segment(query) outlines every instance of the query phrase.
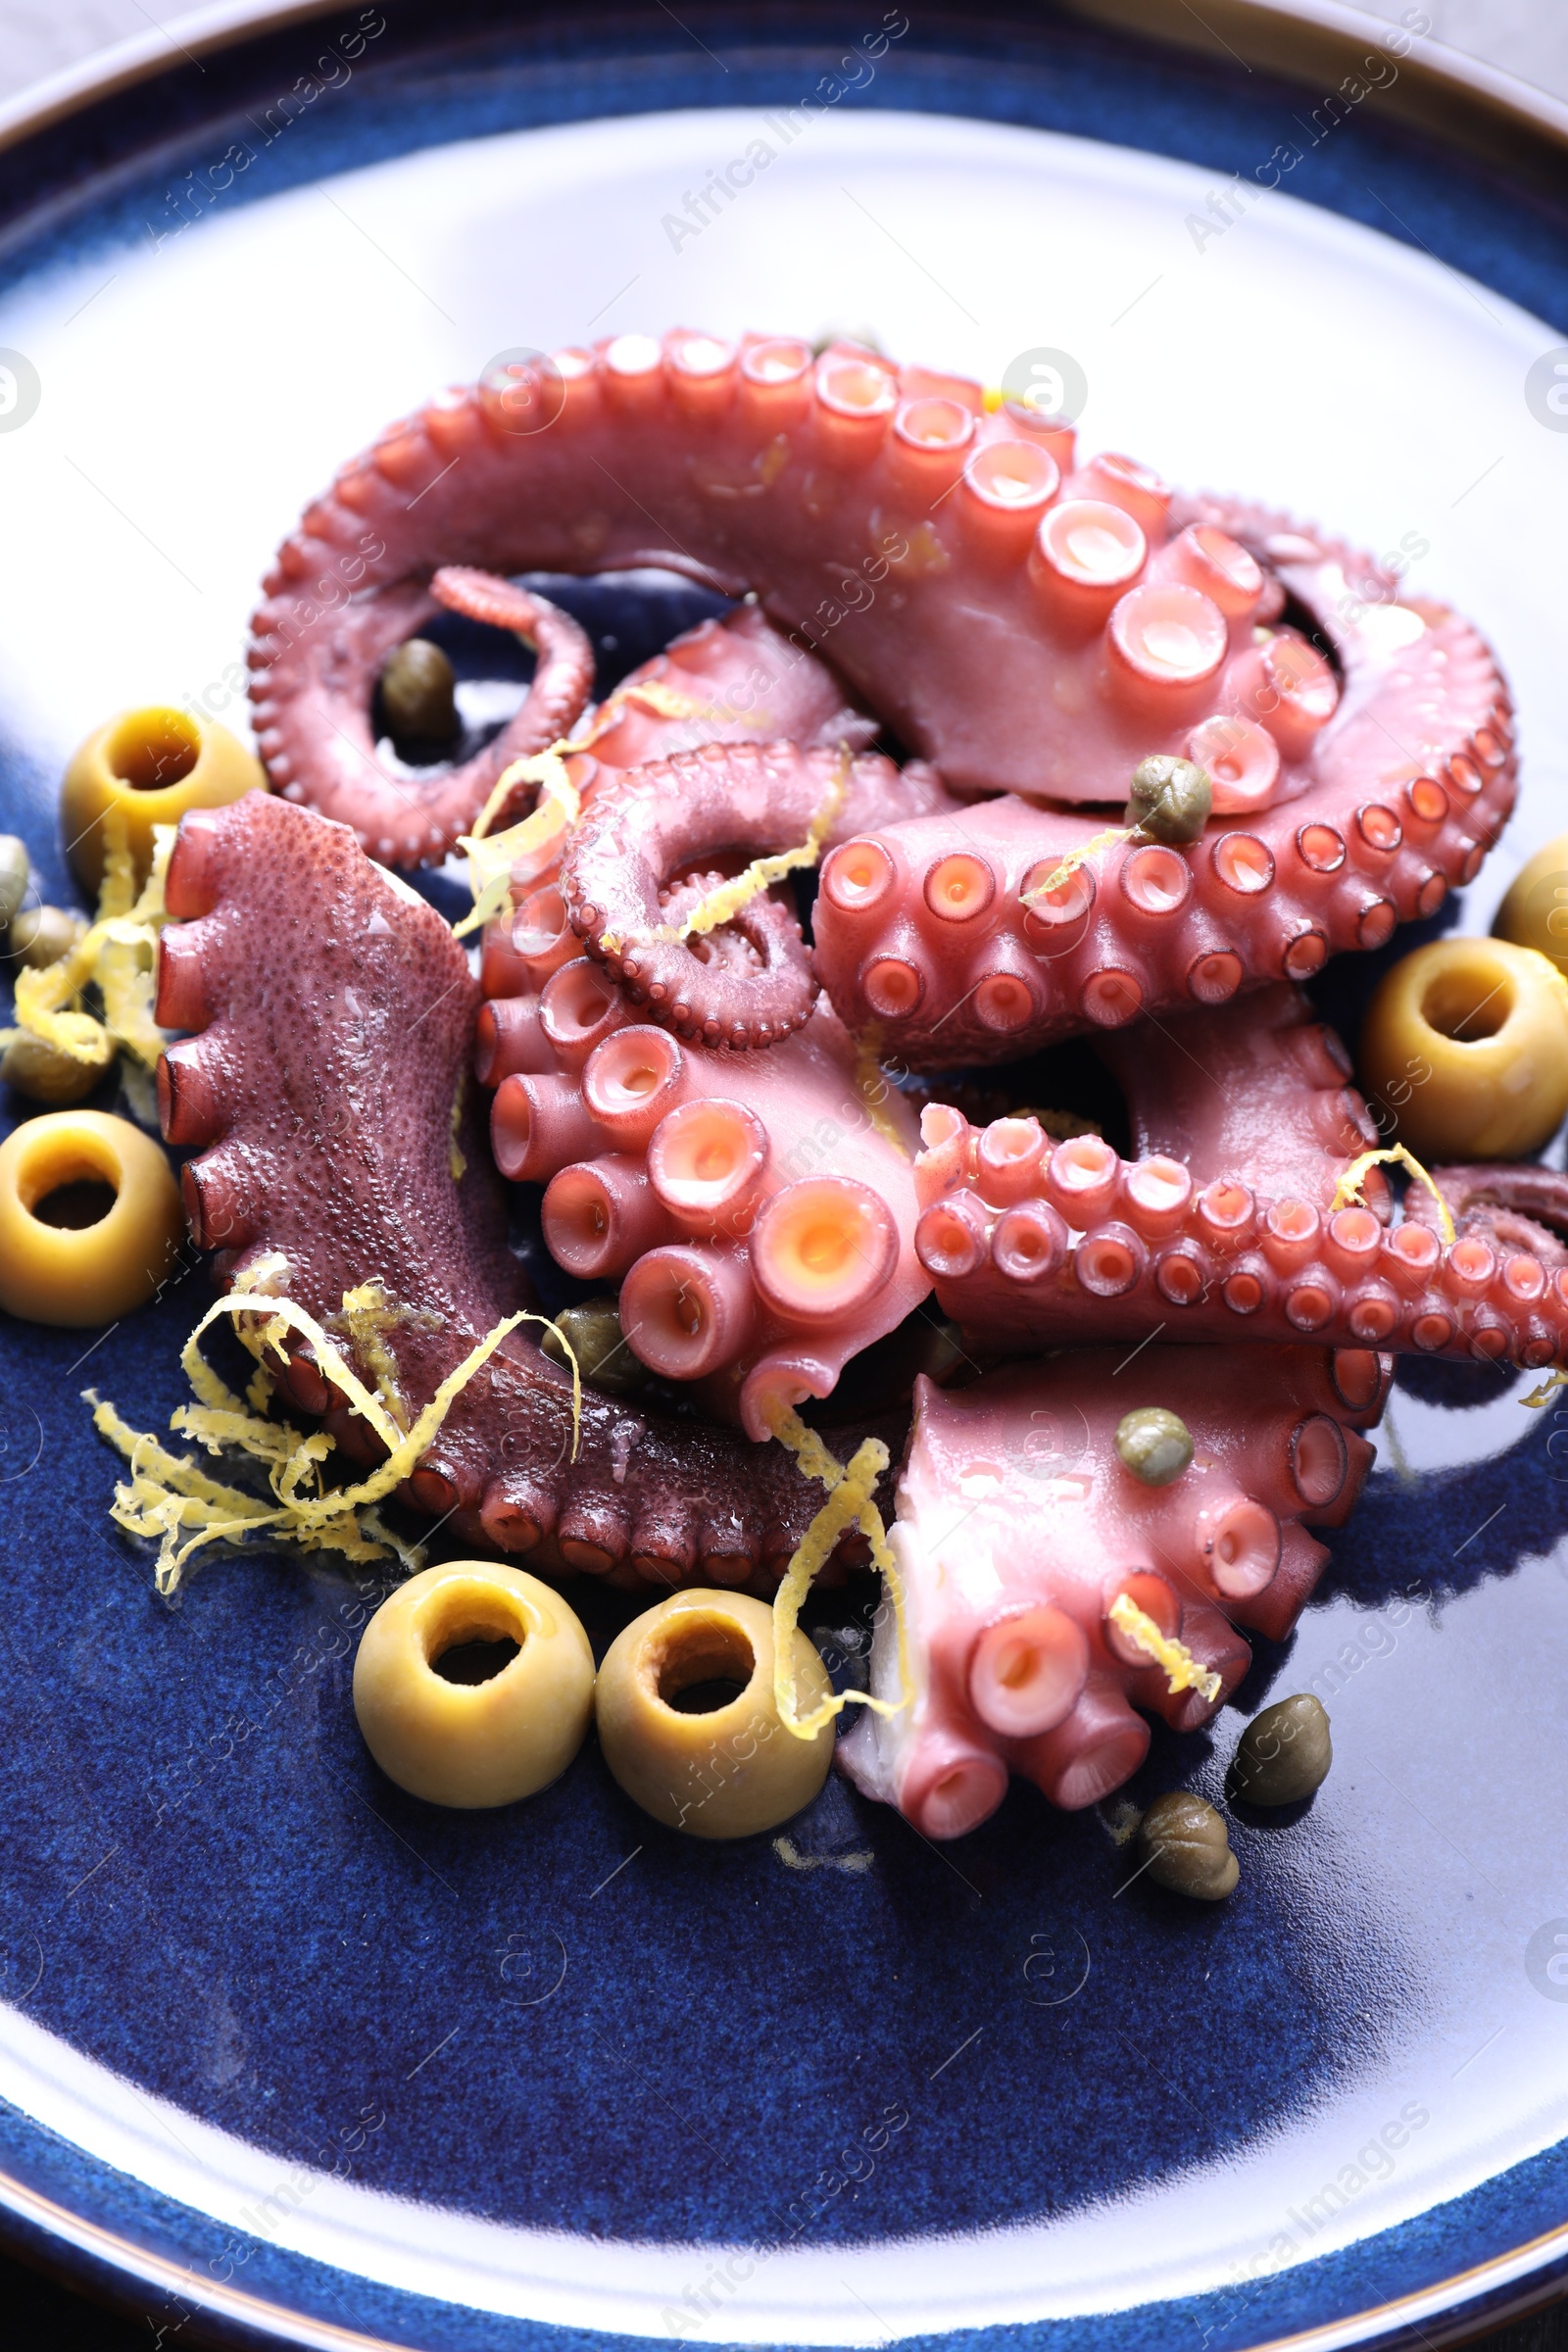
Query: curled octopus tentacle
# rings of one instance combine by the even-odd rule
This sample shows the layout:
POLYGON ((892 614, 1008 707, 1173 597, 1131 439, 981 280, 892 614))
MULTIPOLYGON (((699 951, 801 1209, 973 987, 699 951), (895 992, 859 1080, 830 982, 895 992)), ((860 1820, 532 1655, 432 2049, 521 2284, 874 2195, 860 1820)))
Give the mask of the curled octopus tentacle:
POLYGON ((751 941, 758 962, 739 967, 711 957, 706 938, 683 934, 691 894, 667 906, 667 887, 677 876, 722 853, 746 861, 810 846, 810 858, 838 837, 948 797, 923 762, 902 771, 880 756, 772 742, 717 744, 650 764, 598 790, 567 841, 559 883, 567 917, 586 950, 614 973, 632 1002, 682 1038, 743 1051, 775 1045, 808 1019, 818 989, 795 915, 761 886, 722 918, 751 941))
MULTIPOLYGON (((573 747, 563 751, 567 774, 584 807, 632 768, 710 745, 786 739, 804 746, 861 749, 876 732, 876 720, 853 704, 827 664, 772 627, 756 606, 746 603, 719 619, 704 621, 628 674, 577 730, 573 747)), ((554 969, 581 953, 559 889, 563 833, 519 856, 512 867, 511 913, 486 928, 484 947, 484 992, 492 998, 538 988, 554 969)), ((947 799, 930 771, 910 766, 898 814, 940 805, 947 799)), ((496 832, 521 811, 514 800, 491 825, 496 832)))
POLYGON ((924 1299, 931 1282, 915 1256, 915 1116, 891 1087, 863 1075, 857 1048, 825 1004, 790 1039, 744 1062, 642 1021, 602 969, 583 958, 558 969, 539 996, 487 1002, 477 1018, 475 1065, 481 1084, 495 1087, 490 1133, 496 1161, 508 1178, 546 1185, 541 1221, 554 1258, 579 1279, 618 1283, 621 1325, 629 1350, 659 1376, 691 1384, 704 1408, 764 1439, 779 1408, 829 1396, 847 1360, 895 1329, 924 1299))
POLYGON ((1509 698, 1492 656, 1473 630, 1444 608, 1401 597, 1375 564, 1256 506, 1211 498, 1180 501, 1150 468, 1115 454, 1080 459, 1072 433, 1014 404, 989 409, 979 385, 838 344, 819 356, 790 337, 720 339, 680 328, 662 341, 626 334, 444 394, 348 465, 283 544, 253 626, 256 692, 290 781, 315 802, 341 761, 318 710, 321 621, 300 590, 350 568, 369 606, 450 562, 500 570, 603 570, 656 562, 734 594, 751 589, 771 621, 830 651, 836 670, 960 797, 1006 793, 1116 810, 1137 762, 1156 752, 1208 763, 1221 812, 1190 853, 1148 844, 1097 852, 1076 880, 1022 905, 1101 825, 1014 803, 975 811, 973 836, 952 825, 840 850, 841 893, 824 887, 817 968, 851 1028, 874 1015, 907 1060, 998 1058, 1071 1027, 1117 1026, 1144 1009, 1218 1001, 1261 979, 1305 976, 1339 948, 1373 945, 1474 872, 1512 804, 1513 764, 1509 698))
POLYGON ((251 697, 258 744, 273 784, 283 797, 349 824, 362 848, 385 864, 409 867, 440 862, 473 823, 506 766, 548 747, 575 723, 592 690, 593 649, 576 620, 547 600, 476 571, 445 566, 426 584, 411 581, 320 613, 291 640, 287 599, 280 603, 270 637, 253 641, 251 697), (378 757, 370 720, 374 688, 385 658, 445 607, 513 630, 537 648, 537 667, 518 710, 490 744, 464 762, 429 775, 392 775, 378 757), (273 691, 272 667, 281 662, 291 679, 287 692, 273 691))
MULTIPOLYGON (((1477 1239, 1500 1253, 1525 1252, 1554 1274, 1568 1265, 1568 1173, 1536 1165, 1481 1164, 1436 1167, 1432 1177, 1448 1209, 1459 1239, 1477 1239)), ((1406 1197, 1405 1215, 1435 1229, 1439 1223, 1439 1209, 1431 1195, 1413 1189, 1406 1197)))
MULTIPOLYGON (((888 1717, 866 1711, 839 1751, 844 1767, 866 1794, 896 1804, 927 1838, 950 1838, 977 1826, 1003 1799, 1010 1768, 1068 1810, 1095 1804, 1138 1769, 1150 1746, 1149 1713, 1183 1731, 1204 1724, 1245 1676, 1252 1654, 1241 1627, 1284 1638, 1330 1556, 1306 1527, 1342 1524, 1365 1481, 1373 1449, 1360 1431, 1381 1416, 1389 1366, 1374 1354, 1304 1347, 1208 1349, 1200 1364, 1180 1348, 1153 1346, 1129 1366, 1121 1349, 1081 1349, 1048 1363, 994 1372, 952 1394, 920 1379, 891 1539, 906 1590, 914 1702, 888 1717), (1118 1456, 1114 1434, 1124 1414, 1151 1405, 1179 1413, 1201 1459, 1161 1488, 1141 1484, 1118 1456), (1119 1615, 1129 1601, 1158 1641, 1182 1644, 1163 1664, 1119 1615)), ((872 1653, 872 1691, 898 1698, 897 1639, 880 1626, 872 1653)))
POLYGON ((1255 510, 1206 509, 1258 531, 1256 544, 1340 654, 1344 687, 1302 638, 1272 679, 1264 664, 1281 637, 1236 655, 1228 700, 1179 746, 1216 779, 1234 768, 1239 784, 1190 845, 1127 837, 1121 815, 1041 808, 1014 796, 846 842, 825 864, 816 922, 816 969, 850 1025, 875 1016, 891 1049, 933 1067, 1014 1056, 1064 1033, 1121 1028, 1141 1013, 1220 1002, 1272 979, 1307 980, 1334 953, 1384 946, 1398 922, 1433 915, 1451 888, 1472 880, 1514 806, 1515 770, 1510 704, 1491 654, 1469 624, 1438 606, 1381 601, 1352 628, 1340 618, 1348 575, 1361 579, 1348 553, 1263 525, 1255 510), (1266 780, 1266 796, 1247 807, 1238 794, 1250 761, 1266 780))
MULTIPOLYGON (((479 995, 461 946, 431 907, 361 853, 348 829, 257 793, 227 808, 186 817, 171 860, 158 984, 161 1021, 193 1033, 169 1048, 160 1068, 160 1105, 167 1140, 195 1151, 181 1177, 191 1235, 225 1282, 255 1270, 330 1329, 348 1291, 378 1279, 394 1310, 383 1340, 410 1415, 505 1314, 527 1302, 506 1242, 505 1191, 484 1148, 482 1107, 465 1084, 479 995)), ((603 1574, 623 1585, 717 1583, 771 1589, 821 1500, 781 1446, 754 1445, 737 1429, 584 1390, 579 1443, 573 1455, 570 1378, 516 1331, 457 1399, 436 1439, 399 1492, 414 1508, 450 1521, 464 1541, 556 1571, 603 1574)), ((339 1404, 308 1347, 294 1348, 285 1384, 299 1410, 319 1414, 351 1459, 374 1458, 374 1439, 339 1404)), ((874 1433, 900 1450, 902 1421, 823 1431, 842 1453, 874 1433)), ((341 1350, 373 1383, 347 1333, 341 1350)))
MULTIPOLYGON (((915 1169, 923 1206, 915 1246, 943 1307, 978 1347, 1004 1351, 1145 1336, 1158 1324, 1172 1341, 1295 1340, 1545 1367, 1568 1350, 1568 1263, 1494 1221, 1487 1239, 1473 1218, 1448 1242, 1425 1188, 1412 1181, 1397 1224, 1381 1168, 1366 1169, 1355 1200, 1335 1205, 1343 1179, 1379 1139, 1359 1095, 1345 1083, 1345 1050, 1296 991, 1282 985, 1261 999, 1162 1026, 1156 1049, 1135 1032, 1106 1052, 1125 1089, 1140 1156, 1126 1162, 1098 1135, 1051 1145, 1033 1118, 1006 1118, 980 1130, 940 1104, 922 1114, 926 1150, 915 1169)), ((1561 1200, 1565 1180, 1541 1186, 1538 1170, 1487 1169, 1467 1194, 1471 1203, 1561 1200)))

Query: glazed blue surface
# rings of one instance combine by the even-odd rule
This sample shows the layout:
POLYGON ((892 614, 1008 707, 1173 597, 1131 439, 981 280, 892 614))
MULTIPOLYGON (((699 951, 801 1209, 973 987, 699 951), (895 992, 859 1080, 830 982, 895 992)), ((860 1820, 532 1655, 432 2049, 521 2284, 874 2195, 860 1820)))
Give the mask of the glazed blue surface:
MULTIPOLYGON (((1242 1887, 1223 1910, 1197 1910, 1141 1884, 1096 1815, 1063 1817, 1020 1786, 982 1831, 941 1853, 835 1779, 791 1835, 815 1869, 784 1868, 766 1839, 714 1847, 661 1831, 620 1795, 590 1744, 555 1789, 501 1816, 444 1814, 401 1794, 369 1765, 349 1706, 356 1586, 308 1560, 214 1557, 172 1607, 105 1515, 118 1465, 94 1438, 78 1392, 90 1382, 151 1429, 185 1396, 177 1355, 210 1292, 192 1264, 156 1304, 105 1337, 0 1322, 9 1572, 0 1666, 0 1991, 38 2022, 146 2090, 276 2155, 450 2208, 602 2238, 815 2245, 917 2237, 1053 2215, 1220 2155, 1302 2115, 1378 2052, 1413 1999, 1410 1953, 1360 1912, 1329 1967, 1299 1966, 1300 1917, 1265 1858, 1276 1828, 1241 1823, 1242 1887), (1076 1999, 1042 2006, 1036 1958, 1082 1936, 1094 1964, 1076 1999), (834 2190, 840 2152, 886 2130, 873 2179, 834 2190), (1180 2069, 1158 2061, 1177 2023, 1180 2069)), ((618 112, 794 99, 822 62, 800 10, 691 16, 730 68, 724 76, 651 13, 498 31, 473 15, 428 55, 391 29, 331 107, 301 119, 236 186, 229 203, 458 137, 618 112)), ((913 25, 865 102, 1035 124, 1244 171, 1291 136, 1298 92, 1060 24, 985 14, 913 25)), ((1073 2352, 1151 2352, 1187 2337, 1237 2348, 1419 2289, 1562 2222, 1568 2162, 1558 2149, 1367 2243, 1225 2295, 1009 2333, 1073 2352)), ((439 2351, 567 2344, 572 2332, 425 2304, 230 2233, 93 2162, 14 2111, 0 2109, 0 2170, 126 2238, 290 2309, 439 2351)), ((1409 240, 1568 327, 1568 231, 1554 213, 1364 113, 1304 157, 1291 192, 1409 240)), ((1319 1598, 1373 1611, 1396 1593, 1455 1606, 1568 1533, 1566 1494, 1533 1430, 1504 1456, 1407 1489, 1379 1478, 1343 1533, 1319 1598), (1491 1520, 1455 1558, 1452 1532, 1491 1520)), ((133 113, 115 109, 87 125, 117 184, 59 209, 45 200, 77 133, 54 133, 0 165, 11 274, 144 237, 150 206, 283 71, 278 39, 214 60, 212 88, 171 76, 160 123, 185 150, 149 168, 133 113)), ((1194 1778, 1279 1683, 1291 1653, 1258 1642, 1255 1669, 1209 1740, 1159 1733, 1132 1799, 1194 1778)), ((12 741, 0 744, 0 825, 23 828, 50 891, 66 890, 58 844, 37 830, 54 780, 12 741)), ((1350 1022, 1378 960, 1345 957, 1324 983, 1336 1018, 1350 1022)), ((639 617, 600 593, 594 616, 629 656, 639 617)), ((589 1619, 600 1647, 619 1619, 589 1619)))

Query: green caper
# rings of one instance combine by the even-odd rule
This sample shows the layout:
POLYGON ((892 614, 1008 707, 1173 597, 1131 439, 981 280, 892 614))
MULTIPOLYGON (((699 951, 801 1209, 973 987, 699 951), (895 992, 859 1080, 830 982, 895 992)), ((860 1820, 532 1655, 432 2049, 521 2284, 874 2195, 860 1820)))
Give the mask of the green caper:
POLYGON ((1121 1419, 1115 1434, 1115 1447, 1124 1466, 1142 1485, 1159 1488, 1171 1484, 1186 1471, 1194 1457, 1194 1441, 1185 1423, 1174 1413, 1162 1407, 1136 1408, 1121 1419))
POLYGON ((102 1062, 84 1062, 34 1035, 24 1033, 16 1036, 0 1057, 0 1081, 30 1100, 59 1108, 82 1102, 105 1075, 102 1062))
POLYGON ((1210 1803, 1188 1791, 1172 1791, 1157 1798, 1144 1814, 1138 1833, 1140 1857, 1147 1865, 1147 1875, 1165 1888, 1199 1899, 1216 1901, 1230 1895, 1239 1881, 1239 1864, 1230 1847, 1224 1819, 1210 1803))
POLYGON ((1147 838, 1169 844, 1189 844, 1199 838, 1212 811, 1212 785, 1206 772, 1193 761, 1170 756, 1150 756, 1140 762, 1133 775, 1125 822, 1147 838))
POLYGON ((459 721, 455 699, 455 672, 446 655, 432 642, 415 637, 396 649, 384 664, 379 679, 382 713, 393 738, 438 743, 450 740, 458 731, 459 721))
POLYGON ((1310 1693, 1296 1693, 1266 1708, 1246 1728, 1238 1746, 1233 1767, 1233 1792, 1260 1806, 1288 1805, 1311 1795, 1327 1777, 1332 1761, 1330 1719, 1320 1701, 1310 1693))
POLYGON ((29 861, 24 844, 16 836, 0 835, 0 931, 4 931, 18 913, 26 893, 29 871, 29 861))
POLYGON ((85 929, 81 918, 66 910, 48 906, 21 909, 13 918, 10 930, 11 950, 30 968, 43 969, 58 961, 74 948, 85 929))
MULTIPOLYGON (((616 1299, 607 1295, 562 1310, 554 1321, 575 1354, 582 1381, 605 1393, 625 1395, 641 1388, 649 1377, 647 1369, 624 1342, 616 1299)), ((542 1352, 564 1365, 569 1360, 557 1329, 549 1329, 541 1342, 542 1352)))

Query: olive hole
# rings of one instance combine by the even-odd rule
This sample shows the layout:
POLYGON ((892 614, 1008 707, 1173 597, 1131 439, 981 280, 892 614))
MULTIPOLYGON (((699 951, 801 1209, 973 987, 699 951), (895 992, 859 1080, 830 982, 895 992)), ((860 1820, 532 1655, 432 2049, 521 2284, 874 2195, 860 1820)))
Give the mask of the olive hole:
POLYGON ((713 1678, 685 1687, 668 1702, 674 1711, 686 1715, 698 1715, 718 1711, 732 1704, 743 1695, 747 1684, 727 1678, 713 1678))
POLYGON ((117 1196, 114 1188, 101 1178, 80 1178, 58 1186, 32 1205, 30 1213, 37 1221, 58 1229, 82 1230, 100 1223, 114 1207, 117 1196))
POLYGON ((470 1639, 451 1644, 430 1661, 434 1672, 449 1683, 475 1687, 493 1679, 503 1671, 519 1652, 520 1644, 512 1638, 470 1639))
POLYGON ((118 779, 138 791, 164 790, 183 780, 195 766, 201 752, 201 739, 193 723, 176 710, 139 711, 114 734, 106 748, 107 764, 118 779))
POLYGON ((714 1712, 733 1703, 744 1693, 756 1670, 756 1657, 749 1641, 739 1627, 713 1618, 674 1623, 656 1670, 657 1696, 673 1711, 689 1715, 714 1712))
POLYGON ((1476 968, 1453 968, 1439 975, 1428 988, 1422 1001, 1422 1016, 1433 1030, 1455 1043, 1477 1043, 1498 1034, 1513 1012, 1515 1001, 1511 977, 1483 964, 1476 968))

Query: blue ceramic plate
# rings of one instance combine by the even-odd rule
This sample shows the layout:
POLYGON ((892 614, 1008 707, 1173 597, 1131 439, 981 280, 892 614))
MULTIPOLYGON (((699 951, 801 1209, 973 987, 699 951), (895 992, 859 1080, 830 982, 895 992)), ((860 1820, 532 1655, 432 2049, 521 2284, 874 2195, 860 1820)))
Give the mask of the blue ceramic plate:
MULTIPOLYGON (((836 2345, 974 2334, 1077 2352, 1426 2339, 1541 2287, 1568 2261, 1568 1591, 1562 1416, 1522 1410, 1515 1382, 1463 1372, 1401 1377, 1374 1479, 1304 1621, 1200 1739, 1158 1737, 1135 1799, 1179 1780, 1217 1794, 1240 1722, 1271 1691, 1315 1689, 1333 1710, 1337 1768, 1307 1819, 1238 1829, 1241 1892, 1200 1914, 1128 1879, 1117 1806, 1065 1818, 1022 1787, 979 1834, 940 1852, 836 1781, 786 1838, 715 1848, 669 1837, 629 1808, 592 1748, 537 1802, 492 1818, 429 1810, 380 1780, 356 1738, 348 1683, 363 1599, 339 1574, 289 1558, 212 1559, 172 1608, 105 1515, 116 1471, 78 1397, 89 1380, 146 1427, 179 1400, 178 1347, 209 1296, 196 1266, 114 1331, 1 1330, 7 1570, 0 1642, 0 2201, 15 2231, 136 2297, 168 2335, 192 2309, 297 2343, 564 2348, 598 2336, 836 2345)), ((456 5, 422 37, 345 11, 182 64, 0 158, 0 344, 36 371, 36 411, 0 416, 0 823, 27 834, 46 892, 65 891, 52 800, 65 754, 109 710, 162 696, 230 718, 253 584, 300 505, 379 424, 506 348, 666 323, 873 328, 889 349, 996 379, 1023 352, 1067 352, 1086 379, 1085 432, 1195 484, 1252 490, 1412 561, 1414 584, 1453 595, 1495 639, 1517 689, 1527 754, 1521 814, 1457 919, 1481 928, 1521 858, 1563 822, 1564 421, 1547 399, 1568 311, 1563 211, 1396 128, 1371 67, 1349 102, 1053 19, 699 11, 488 21, 456 5), (693 200, 743 156, 754 171, 730 202, 693 200)), ((630 660, 687 614, 637 583, 584 594, 608 662, 630 660)), ((1323 1002, 1351 1031, 1370 972, 1348 957, 1326 974, 1323 1002)))

